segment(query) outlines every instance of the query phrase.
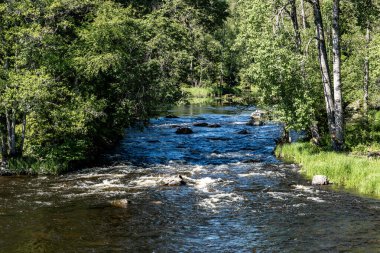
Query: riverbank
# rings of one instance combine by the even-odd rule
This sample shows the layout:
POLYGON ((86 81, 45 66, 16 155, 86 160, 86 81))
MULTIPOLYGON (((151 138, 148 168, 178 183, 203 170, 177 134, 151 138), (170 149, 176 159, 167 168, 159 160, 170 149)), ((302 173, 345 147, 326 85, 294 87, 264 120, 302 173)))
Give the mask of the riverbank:
POLYGON ((276 149, 276 156, 290 162, 294 162, 300 164, 302 168, 302 172, 310 179, 313 175, 322 174, 328 176, 329 180, 338 186, 342 186, 347 189, 353 189, 357 191, 361 194, 372 195, 370 196, 380 197, 380 159, 354 156, 350 154, 337 153, 330 151, 326 151, 309 143, 295 143, 279 146, 276 149))
POLYGON ((203 104, 229 104, 246 105, 257 104, 257 94, 258 90, 253 88, 248 90, 237 87, 191 87, 185 86, 180 88, 181 89, 185 99, 185 103, 190 104, 196 105, 203 104))

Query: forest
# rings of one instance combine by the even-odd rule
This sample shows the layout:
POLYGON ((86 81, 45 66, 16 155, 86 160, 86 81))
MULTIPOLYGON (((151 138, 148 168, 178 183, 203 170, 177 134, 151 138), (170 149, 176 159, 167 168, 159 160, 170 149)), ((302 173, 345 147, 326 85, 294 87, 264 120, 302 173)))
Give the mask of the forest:
POLYGON ((284 143, 289 141, 288 133, 292 130, 304 130, 315 147, 336 152, 352 152, 359 155, 380 155, 380 32, 379 13, 380 4, 378 0, 269 0, 78 0, 0 0, 0 133, 2 162, 16 170, 31 173, 60 173, 82 161, 93 159, 116 143, 123 135, 126 127, 138 124, 142 126, 168 106, 178 103, 185 103, 190 91, 206 89, 220 96, 232 95, 239 98, 240 103, 251 103, 270 110, 284 126, 284 143))

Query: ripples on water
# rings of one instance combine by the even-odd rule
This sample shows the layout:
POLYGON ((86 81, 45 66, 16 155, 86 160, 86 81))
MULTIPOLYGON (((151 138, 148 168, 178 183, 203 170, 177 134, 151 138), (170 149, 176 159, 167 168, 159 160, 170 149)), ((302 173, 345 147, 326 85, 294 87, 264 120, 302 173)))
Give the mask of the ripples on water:
POLYGON ((274 141, 280 134, 280 127, 274 124, 258 127, 249 127, 245 125, 249 118, 250 110, 240 110, 235 107, 204 107, 198 108, 190 107, 173 112, 184 116, 177 119, 160 118, 152 120, 152 125, 143 132, 131 128, 119 147, 108 156, 116 165, 108 167, 87 169, 59 177, 13 178, 0 178, 0 252, 255 252, 380 252, 380 201, 358 197, 341 192, 335 192, 325 188, 314 188, 299 176, 297 166, 281 164, 273 155, 274 141), (221 124, 221 128, 192 127, 195 133, 191 135, 176 135, 174 126, 189 126, 198 121, 221 124), (182 174, 188 185, 180 187, 165 187, 158 184, 162 178, 182 174), (115 208, 109 203, 119 199, 128 199, 132 202, 126 208, 115 208), (251 134, 241 136, 237 132, 246 128, 251 134))

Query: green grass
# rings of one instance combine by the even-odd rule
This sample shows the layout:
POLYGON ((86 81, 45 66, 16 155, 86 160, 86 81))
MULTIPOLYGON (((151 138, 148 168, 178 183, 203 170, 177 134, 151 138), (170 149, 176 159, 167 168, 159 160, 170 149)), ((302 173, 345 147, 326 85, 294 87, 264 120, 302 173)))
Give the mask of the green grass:
POLYGON ((210 104, 214 103, 221 104, 240 104, 244 105, 249 104, 256 104, 256 97, 254 91, 250 90, 242 90, 238 87, 220 87, 216 86, 208 87, 190 87, 185 85, 181 87, 182 91, 185 96, 184 103, 195 104, 210 104))
POLYGON ((189 97, 194 98, 204 98, 211 97, 215 94, 213 94, 213 89, 209 87, 182 87, 182 90, 186 93, 188 93, 189 97))
POLYGON ((349 154, 339 153, 324 150, 309 143, 296 143, 277 147, 276 156, 282 158, 288 161, 295 162, 301 165, 303 173, 309 178, 315 175, 320 174, 328 176, 328 179, 339 186, 343 186, 348 189, 353 189, 362 194, 380 197, 380 159, 370 159, 366 157, 357 157, 349 154))
POLYGON ((37 175, 45 174, 54 175, 60 174, 68 170, 68 164, 64 162, 60 162, 55 160, 38 160, 31 158, 27 158, 13 158, 8 160, 8 164, 7 168, 12 172, 16 174, 37 175))

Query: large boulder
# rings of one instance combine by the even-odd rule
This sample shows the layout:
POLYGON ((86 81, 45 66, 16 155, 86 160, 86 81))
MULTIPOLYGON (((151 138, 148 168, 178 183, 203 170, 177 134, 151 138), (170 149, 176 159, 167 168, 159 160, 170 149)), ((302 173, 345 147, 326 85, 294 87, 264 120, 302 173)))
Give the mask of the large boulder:
POLYGON ((176 130, 176 134, 192 134, 193 132, 191 128, 185 127, 181 127, 176 130))
POLYGON ((323 175, 314 175, 312 181, 312 185, 328 185, 329 183, 327 176, 323 175))
POLYGON ((186 185, 186 183, 181 175, 177 176, 175 176, 161 179, 159 183, 160 185, 165 186, 181 186, 186 185))

